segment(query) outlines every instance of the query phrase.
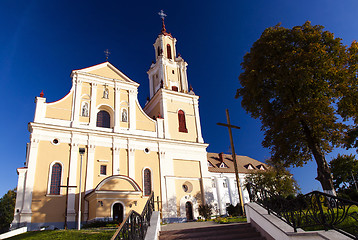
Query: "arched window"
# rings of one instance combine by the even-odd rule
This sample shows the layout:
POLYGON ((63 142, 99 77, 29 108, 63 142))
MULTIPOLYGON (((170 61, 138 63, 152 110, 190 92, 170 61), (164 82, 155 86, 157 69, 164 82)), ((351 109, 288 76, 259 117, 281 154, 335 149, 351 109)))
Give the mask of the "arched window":
POLYGON ((181 110, 179 110, 178 113, 179 128, 179 132, 182 132, 187 133, 188 131, 186 127, 185 113, 181 110))
POLYGON ((171 47, 168 43, 167 45, 167 57, 168 59, 172 59, 171 47))
POLYGON ((62 170, 62 166, 58 163, 57 163, 52 166, 51 181, 50 190, 50 194, 54 195, 58 195, 60 194, 61 176, 62 170))
POLYGON ((99 127, 110 128, 110 114, 106 111, 102 110, 97 113, 97 121, 96 126, 99 127))
POLYGON ((160 56, 162 55, 162 52, 159 46, 158 45, 157 51, 157 55, 160 56))
POLYGON ((145 179, 143 179, 144 185, 144 194, 145 196, 149 196, 150 195, 152 191, 151 176, 151 171, 149 169, 145 169, 143 173, 144 174, 143 178, 145 179))

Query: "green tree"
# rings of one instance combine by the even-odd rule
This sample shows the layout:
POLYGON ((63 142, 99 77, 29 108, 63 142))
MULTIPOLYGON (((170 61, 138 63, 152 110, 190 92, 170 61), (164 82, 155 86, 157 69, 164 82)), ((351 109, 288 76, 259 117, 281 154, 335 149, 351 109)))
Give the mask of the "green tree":
POLYGON ((358 174, 358 160, 356 160, 354 155, 342 155, 338 154, 336 158, 331 160, 329 164, 330 164, 331 171, 334 177, 333 181, 335 189, 338 191, 342 190, 347 189, 355 190, 355 186, 354 177, 352 176, 357 176, 358 174))
POLYGON ((14 216, 14 211, 16 199, 16 189, 12 189, 14 190, 9 190, 0 200, 0 233, 6 232, 9 231, 9 228, 14 216))
POLYGON ((269 191, 277 194, 284 197, 297 194, 300 189, 297 183, 288 170, 282 167, 276 167, 274 166, 264 171, 260 170, 256 170, 249 174, 246 178, 245 183, 251 183, 257 186, 260 186, 269 191))
POLYGON ((347 64, 348 54, 345 47, 339 38, 335 38, 333 34, 327 31, 323 31, 323 27, 318 25, 313 26, 308 21, 301 26, 297 26, 289 29, 277 25, 266 29, 261 36, 253 45, 249 53, 244 56, 244 60, 241 64, 244 71, 240 74, 239 79, 242 87, 237 90, 236 98, 242 97, 241 106, 254 117, 261 120, 264 139, 262 143, 264 147, 270 148, 273 162, 282 162, 285 167, 292 166, 301 166, 314 158, 317 164, 317 179, 321 184, 324 191, 335 194, 332 177, 325 155, 341 143, 343 124, 337 121, 335 104, 341 96, 340 86, 346 81, 347 73, 347 64))

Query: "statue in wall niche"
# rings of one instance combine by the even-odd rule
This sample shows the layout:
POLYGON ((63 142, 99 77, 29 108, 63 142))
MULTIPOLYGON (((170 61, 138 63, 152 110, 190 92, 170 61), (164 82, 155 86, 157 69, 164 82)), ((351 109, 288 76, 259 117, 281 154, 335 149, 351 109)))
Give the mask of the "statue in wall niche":
POLYGON ((122 111, 122 122, 127 122, 128 116, 127 115, 127 111, 128 110, 124 109, 122 111))
POLYGON ((106 86, 103 92, 103 98, 108 99, 109 95, 108 89, 106 86))
POLYGON ((88 104, 89 103, 85 102, 82 107, 82 116, 84 117, 88 117, 89 113, 88 108, 88 104))

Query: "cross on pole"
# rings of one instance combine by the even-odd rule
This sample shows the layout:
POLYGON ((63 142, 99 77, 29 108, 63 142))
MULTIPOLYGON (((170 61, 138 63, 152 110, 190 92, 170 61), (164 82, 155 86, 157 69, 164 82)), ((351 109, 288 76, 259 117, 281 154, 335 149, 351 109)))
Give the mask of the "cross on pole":
POLYGON ((75 188, 78 186, 69 186, 69 177, 67 177, 67 185, 63 186, 59 186, 62 188, 66 188, 66 199, 65 212, 65 216, 64 229, 67 229, 67 216, 68 200, 68 189, 71 188, 75 188))
POLYGON ((109 55, 111 54, 108 50, 107 48, 104 52, 106 57, 106 61, 108 61, 109 55))
POLYGON ((242 209, 242 213, 245 213, 244 209, 242 193, 239 177, 238 172, 237 162, 233 139, 232 134, 232 128, 236 129, 240 129, 240 127, 233 125, 231 125, 230 121, 229 112, 227 108, 226 111, 227 124, 223 123, 217 123, 217 125, 227 127, 229 131, 230 142, 232 151, 232 156, 234 165, 236 181, 239 195, 240 199, 240 204, 242 209))
POLYGON ((161 10, 158 14, 162 19, 163 21, 164 19, 167 15, 165 14, 163 10, 161 10))

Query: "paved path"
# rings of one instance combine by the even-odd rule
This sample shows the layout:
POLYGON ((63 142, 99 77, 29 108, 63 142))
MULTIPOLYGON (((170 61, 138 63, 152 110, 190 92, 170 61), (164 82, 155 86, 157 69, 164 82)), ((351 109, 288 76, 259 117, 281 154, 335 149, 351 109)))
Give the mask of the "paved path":
POLYGON ((220 224, 216 223, 213 221, 208 221, 206 222, 193 222, 177 223, 173 223, 165 225, 161 225, 161 231, 166 231, 179 230, 186 229, 199 228, 217 226, 224 226, 240 224, 241 223, 225 224, 220 224))

